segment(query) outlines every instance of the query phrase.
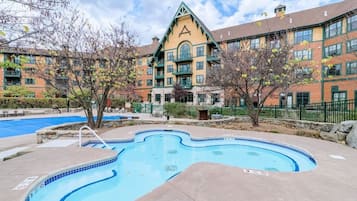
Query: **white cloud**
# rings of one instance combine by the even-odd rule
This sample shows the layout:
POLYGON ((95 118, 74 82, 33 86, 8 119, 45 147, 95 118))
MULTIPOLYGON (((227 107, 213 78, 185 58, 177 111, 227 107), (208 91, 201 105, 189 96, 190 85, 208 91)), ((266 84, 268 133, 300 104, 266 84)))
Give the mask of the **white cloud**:
MULTIPOLYGON (((108 0, 104 1, 96 0, 78 0, 78 6, 95 25, 102 25, 117 24, 125 21, 129 26, 138 36, 138 43, 142 45, 151 43, 151 38, 154 36, 162 37, 173 17, 181 1, 173 0, 166 0, 162 1, 154 0, 108 0)), ((281 2, 278 0, 236 0, 222 1, 217 4, 214 0, 186 0, 185 2, 196 15, 204 22, 206 26, 212 30, 229 26, 241 24, 263 18, 262 13, 267 12, 269 17, 274 16, 274 8, 281 2)), ((287 6, 287 12, 289 13, 322 5, 341 0, 287 0, 283 3, 287 6)))

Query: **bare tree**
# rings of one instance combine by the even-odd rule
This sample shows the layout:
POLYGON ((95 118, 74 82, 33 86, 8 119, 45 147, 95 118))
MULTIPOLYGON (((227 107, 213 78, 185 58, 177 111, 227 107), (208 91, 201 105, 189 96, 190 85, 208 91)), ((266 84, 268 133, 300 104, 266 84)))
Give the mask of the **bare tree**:
POLYGON ((220 55, 221 59, 221 67, 213 67, 208 72, 208 77, 207 81, 210 86, 218 86, 232 93, 236 93, 240 98, 244 99, 248 110, 248 114, 251 119, 253 126, 259 126, 259 116, 266 100, 277 90, 287 88, 287 87, 305 80, 298 76, 301 67, 298 61, 292 59, 291 48, 290 46, 285 44, 279 48, 272 48, 268 47, 257 49, 250 49, 248 48, 222 51, 220 55))
POLYGON ((53 24, 51 18, 57 18, 61 16, 62 11, 66 9, 69 4, 69 0, 2 0, 0 6, 0 48, 5 47, 15 42, 20 44, 13 44, 19 46, 24 46, 24 43, 32 45, 41 38, 41 34, 45 32, 52 32, 56 31, 54 28, 55 24, 53 24))
POLYGON ((40 65, 36 74, 46 81, 48 85, 60 91, 64 97, 66 96, 81 105, 86 114, 89 126, 93 128, 98 128, 102 126, 102 119, 104 110, 106 106, 108 97, 116 91, 125 89, 129 85, 135 80, 134 62, 135 54, 134 37, 124 24, 118 27, 113 26, 108 29, 95 29, 84 19, 78 13, 71 16, 64 18, 58 26, 58 30, 55 35, 48 36, 47 41, 53 47, 49 51, 51 57, 53 61, 53 65, 40 65), (94 119, 95 111, 93 107, 96 103, 96 120, 94 119))

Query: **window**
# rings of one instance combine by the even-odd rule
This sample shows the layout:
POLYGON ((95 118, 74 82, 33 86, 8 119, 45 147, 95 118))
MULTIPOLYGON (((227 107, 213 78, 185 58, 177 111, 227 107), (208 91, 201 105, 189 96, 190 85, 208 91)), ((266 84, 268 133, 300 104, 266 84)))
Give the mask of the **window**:
POLYGON ((52 63, 52 58, 51 57, 47 57, 46 56, 45 61, 47 65, 51 65, 52 63))
POLYGON ((142 86, 142 80, 138 80, 137 82, 137 86, 140 87, 142 86))
POLYGON ((35 64, 36 62, 36 57, 31 55, 32 56, 28 56, 27 60, 28 58, 28 64, 35 64))
POLYGON ((201 62, 196 62, 196 70, 203 70, 204 68, 204 64, 201 60, 201 62))
POLYGON ((74 67, 75 66, 79 66, 81 62, 80 61, 79 59, 74 59, 73 62, 74 67))
POLYGON ((296 102, 297 106, 301 105, 305 105, 309 104, 310 94, 309 92, 297 92, 296 95, 296 102))
POLYGON ((26 73, 35 73, 36 69, 32 67, 28 67, 24 69, 26 73))
POLYGON ((147 81, 146 79, 146 86, 152 86, 153 84, 153 80, 152 79, 148 79, 147 81))
POLYGON ((251 39, 250 42, 250 48, 252 49, 256 49, 260 47, 260 39, 258 38, 256 39, 251 39))
POLYGON ((161 102, 161 94, 155 94, 155 101, 157 102, 161 102))
POLYGON ((196 48, 196 53, 197 57, 202 56, 204 56, 204 46, 200 46, 196 48))
POLYGON ((200 103, 204 103, 206 100, 206 94, 198 94, 198 102, 200 103))
POLYGON ((342 32, 342 23, 343 22, 339 21, 337 22, 336 22, 326 26, 325 29, 325 36, 326 38, 330 38, 341 34, 342 32))
POLYGON ((138 61, 138 65, 142 65, 142 58, 139 58, 138 61))
POLYGON ((171 102, 171 94, 165 94, 165 102, 171 102))
POLYGON ((347 20, 347 29, 348 31, 352 31, 357 29, 357 15, 356 15, 349 17, 347 20))
POLYGON ((14 63, 17 64, 21 64, 21 60, 20 56, 16 56, 14 59, 14 63))
POLYGON ((99 63, 99 67, 102 68, 106 67, 106 61, 104 60, 100 60, 99 63))
POLYGON ((228 42, 227 47, 228 47, 228 51, 235 51, 240 49, 240 41, 235 41, 231 42, 228 42))
POLYGON ((300 43, 304 41, 306 41, 311 42, 312 40, 312 29, 306 29, 308 30, 304 30, 295 32, 294 39, 295 44, 300 43))
POLYGON ((153 73, 153 68, 149 67, 148 69, 147 67, 147 75, 152 75, 153 73))
POLYGON ((340 44, 336 44, 334 45, 333 45, 325 47, 325 52, 324 50, 325 57, 334 56, 341 55, 342 51, 342 45, 340 44))
POLYGON ((216 93, 212 93, 214 94, 211 94, 212 102, 212 104, 219 103, 220 101, 220 94, 216 93))
POLYGON ((172 85, 173 83, 173 79, 174 78, 170 77, 168 78, 167 79, 167 85, 172 85))
POLYGON ((178 67, 178 71, 176 72, 191 72, 190 64, 180 64, 178 67))
POLYGON ((294 58, 300 60, 311 60, 312 58, 312 53, 310 49, 307 50, 307 49, 303 50, 300 50, 294 51, 294 58))
POLYGON ((307 67, 303 67, 305 68, 296 69, 295 74, 296 72, 296 78, 311 78, 312 76, 312 69, 307 67))
POLYGON ((25 84, 27 85, 31 85, 35 84, 35 79, 33 78, 25 78, 25 84))
POLYGON ((173 65, 167 65, 167 71, 168 73, 172 73, 174 70, 173 65))
MULTIPOLYGON (((336 91, 332 92, 332 97, 334 102, 342 101, 347 100, 347 93, 344 91, 336 91)), ((340 105, 337 105, 337 109, 339 106, 340 105)))
POLYGON ((196 83, 199 84, 203 84, 204 82, 204 76, 202 75, 196 75, 196 83))
POLYGON ((270 43, 270 48, 276 48, 277 49, 281 47, 280 42, 280 40, 278 39, 274 40, 271 40, 270 43))
POLYGON ((347 62, 346 65, 346 74, 350 75, 351 74, 357 74, 357 61, 353 61, 351 62, 347 62))
POLYGON ((190 45, 186 43, 184 44, 180 47, 180 57, 179 57, 180 59, 189 58, 191 57, 190 49, 190 45))
POLYGON ((325 71, 327 76, 336 76, 341 75, 341 64, 336 64, 330 67, 325 67, 325 71))
POLYGON ((347 51, 348 53, 352 52, 356 52, 357 50, 357 39, 355 39, 347 41, 347 51))
POLYGON ((167 52, 167 61, 173 61, 174 59, 174 57, 173 52, 167 52))

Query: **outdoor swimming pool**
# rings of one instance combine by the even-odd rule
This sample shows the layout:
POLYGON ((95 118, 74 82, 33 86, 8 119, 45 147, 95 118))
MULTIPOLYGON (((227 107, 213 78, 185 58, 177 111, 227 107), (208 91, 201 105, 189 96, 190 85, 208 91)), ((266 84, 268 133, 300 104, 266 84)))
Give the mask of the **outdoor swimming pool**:
MULTIPOLYGON (((151 191, 174 177, 194 163, 203 162, 208 162, 217 163, 244 168, 269 171, 290 172, 295 172, 308 171, 315 168, 316 164, 313 158, 304 152, 286 146, 250 139, 222 138, 203 140, 192 140, 188 134, 180 131, 154 130, 142 132, 137 134, 134 140, 125 142, 109 143, 118 153, 117 158, 113 159, 106 163, 99 164, 85 168, 70 170, 61 174, 53 175, 37 186, 28 197, 26 201, 45 201, 49 200, 68 201, 96 201, 100 200, 111 201, 130 201, 135 200, 151 191)), ((93 143, 85 145, 88 147, 96 147, 100 148, 104 145, 93 143)))
MULTIPOLYGON (((16 136, 22 135, 31 134, 35 133, 37 129, 38 130, 45 127, 62 124, 66 123, 79 122, 84 122, 86 121, 86 117, 78 116, 67 116, 63 117, 56 117, 38 118, 24 119, 4 120, 0 120, 0 138, 16 136)), ((120 116, 106 116, 105 115, 104 120, 113 120, 120 119, 120 116)))

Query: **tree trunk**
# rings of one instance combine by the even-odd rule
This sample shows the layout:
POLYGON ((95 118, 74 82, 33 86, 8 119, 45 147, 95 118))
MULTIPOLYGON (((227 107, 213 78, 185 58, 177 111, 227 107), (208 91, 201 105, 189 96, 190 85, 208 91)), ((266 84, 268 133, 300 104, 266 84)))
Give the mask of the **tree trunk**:
POLYGON ((88 126, 93 129, 95 128, 95 123, 92 109, 90 108, 86 108, 85 112, 86 110, 87 122, 88 126))
POLYGON ((107 107, 107 103, 109 91, 111 89, 107 88, 106 88, 103 93, 99 101, 98 102, 97 117, 95 126, 97 127, 95 128, 100 128, 102 125, 104 113, 105 107, 107 107))

